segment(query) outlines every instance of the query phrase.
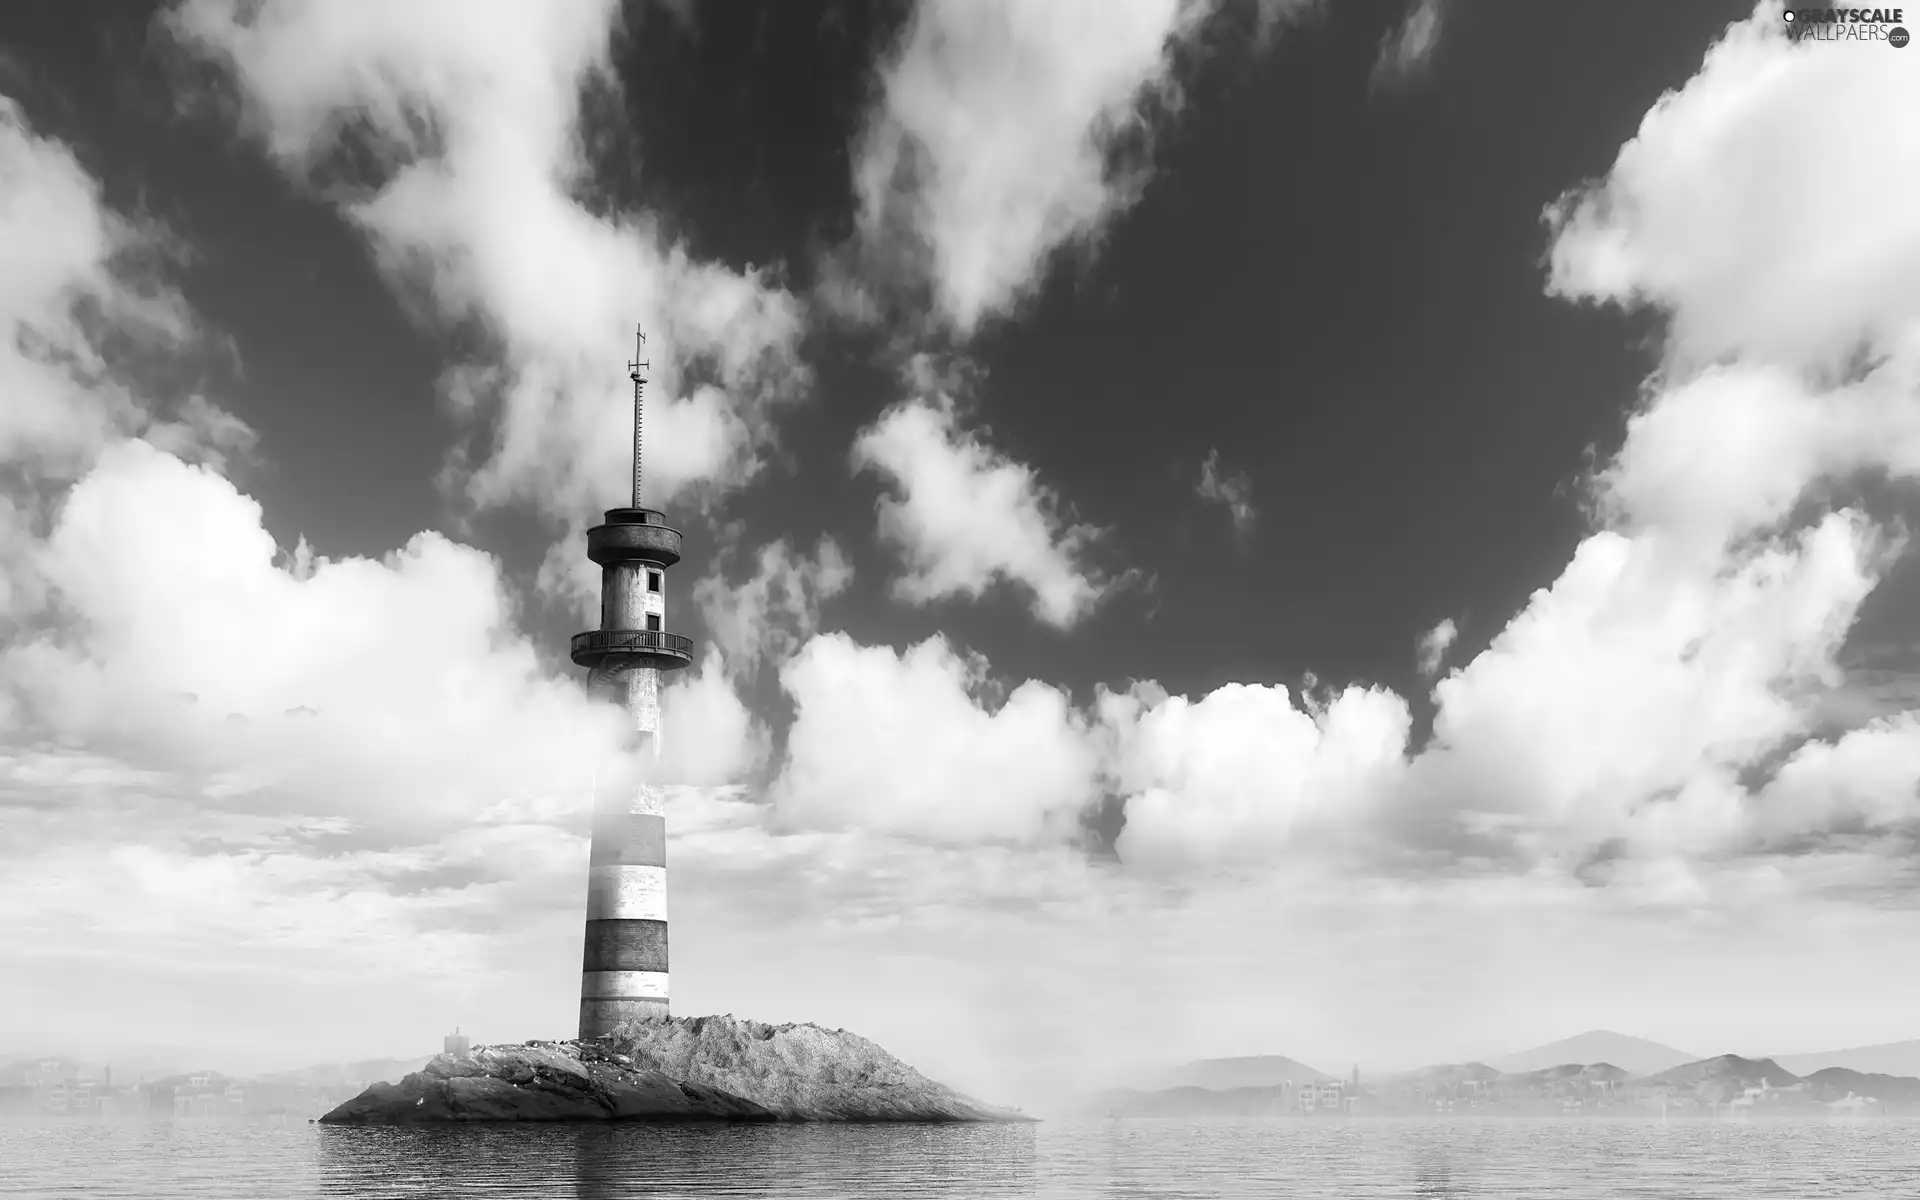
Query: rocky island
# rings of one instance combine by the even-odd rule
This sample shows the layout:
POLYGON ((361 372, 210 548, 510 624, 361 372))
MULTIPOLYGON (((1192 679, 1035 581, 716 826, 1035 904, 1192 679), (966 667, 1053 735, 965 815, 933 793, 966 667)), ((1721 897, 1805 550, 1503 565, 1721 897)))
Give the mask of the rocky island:
POLYGON ((397 1083, 377 1083, 320 1118, 321 1123, 355 1125, 562 1121, 1018 1122, 1031 1118, 975 1101, 927 1078, 865 1038, 808 1024, 773 1026, 729 1016, 649 1019, 595 1041, 538 1041, 515 1045, 475 1047, 466 1054, 441 1054, 397 1083))

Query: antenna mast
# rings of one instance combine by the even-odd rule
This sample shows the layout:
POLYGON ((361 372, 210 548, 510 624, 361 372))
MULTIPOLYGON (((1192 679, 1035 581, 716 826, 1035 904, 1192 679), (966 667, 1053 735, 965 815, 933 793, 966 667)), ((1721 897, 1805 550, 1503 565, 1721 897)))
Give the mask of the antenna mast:
POLYGON ((650 367, 650 360, 645 358, 646 335, 636 326, 636 357, 629 365, 629 371, 634 387, 633 454, 631 508, 638 509, 642 506, 642 440, 643 390, 647 381, 645 373, 650 367))

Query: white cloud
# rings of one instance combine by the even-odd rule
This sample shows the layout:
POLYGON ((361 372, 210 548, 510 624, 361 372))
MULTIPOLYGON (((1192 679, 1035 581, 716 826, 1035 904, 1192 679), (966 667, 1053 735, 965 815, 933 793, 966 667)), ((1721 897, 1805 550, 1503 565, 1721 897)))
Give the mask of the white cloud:
POLYGON ((1211 449, 1202 464, 1200 477, 1196 485, 1196 493, 1201 499, 1222 505, 1227 511, 1236 534, 1243 540, 1251 536, 1257 519, 1257 512, 1251 501, 1251 478, 1243 471, 1223 471, 1217 449, 1211 449))
POLYGON ((1346 688, 1323 707, 1295 703, 1286 688, 1228 684, 1195 701, 1136 685, 1128 694, 1102 696, 1100 714, 1116 738, 1112 769, 1118 792, 1127 797, 1127 823, 1116 847, 1124 859, 1151 868, 1267 863, 1367 820, 1371 808, 1397 788, 1406 770, 1405 754, 1411 721, 1405 701, 1386 689, 1346 688))
POLYGON ((1856 513, 1835 513, 1805 533, 1733 560, 1678 557, 1663 536, 1604 533, 1588 539, 1559 580, 1535 597, 1483 653, 1436 685, 1435 748, 1424 757, 1425 782, 1451 804, 1510 821, 1522 846, 1535 853, 1577 852, 1615 838, 1702 853, 1734 848, 1746 834, 1746 803, 1734 777, 1812 729, 1819 690, 1840 681, 1833 657, 1886 559, 1871 529, 1856 513))
MULTIPOLYGON (((98 186, 63 145, 37 136, 11 98, 0 99, 0 258, 0 327, 8 334, 0 360, 0 461, 28 463, 37 478, 71 478, 107 440, 147 427, 156 417, 126 393, 82 314, 89 313, 122 336, 166 352, 191 351, 199 332, 179 295, 154 277, 150 261, 165 254, 165 231, 139 227, 102 206, 98 186)), ((185 454, 201 453, 215 425, 223 431, 215 440, 231 449, 247 440, 246 427, 197 396, 189 398, 176 426, 158 426, 155 436, 170 436, 185 454)))
POLYGON ((1072 833, 1076 815, 1092 797, 1096 756, 1082 720, 1062 692, 1035 681, 1016 686, 998 706, 981 703, 985 666, 976 656, 961 657, 939 636, 898 655, 888 647, 863 647, 843 634, 817 636, 781 669, 781 681, 796 705, 784 770, 774 789, 776 811, 786 821, 831 829, 852 827, 953 839, 1056 840, 1072 833))
POLYGON ((1818 486, 1877 466, 1904 476, 1920 471, 1920 407, 1912 402, 1916 358, 1905 351, 1849 386, 1826 388, 1783 366, 1733 363, 1672 381, 1631 422, 1623 449, 1599 475, 1600 499, 1611 517, 1627 529, 1660 527, 1701 553, 1715 553, 1733 541, 1775 528, 1818 486))
POLYGON ((853 451, 854 468, 881 473, 891 488, 878 502, 880 536, 903 554, 907 570, 893 585, 896 596, 922 604, 957 595, 978 598, 999 581, 1026 588, 1034 616, 1058 628, 1070 628, 1086 615, 1116 586, 1086 560, 1103 533, 1092 525, 1070 523, 1056 494, 1038 480, 1035 470, 989 447, 980 434, 961 429, 955 401, 945 390, 936 390, 893 405, 857 436, 853 451))
POLYGON ((1371 76, 1374 86, 1399 86, 1416 78, 1426 70, 1440 42, 1445 14, 1444 0, 1413 0, 1403 20, 1382 38, 1371 76))
POLYGON ((726 670, 736 675, 750 675, 764 662, 780 663, 817 630, 820 603, 841 593, 851 583, 852 567, 832 537, 823 534, 811 557, 793 552, 784 539, 763 546, 757 554, 755 574, 743 583, 732 584, 719 571, 696 582, 693 594, 713 643, 720 651, 726 670))
MULTIPOLYGON (((792 354, 802 321, 798 304, 769 277, 694 260, 646 215, 603 216, 578 198, 592 183, 578 128, 579 92, 586 85, 615 86, 607 58, 617 10, 611 0, 558 4, 425 2, 339 5, 315 0, 185 0, 171 24, 183 44, 228 66, 244 98, 247 118, 276 160, 297 176, 314 179, 341 146, 361 146, 380 158, 386 175, 372 191, 328 190, 369 239, 381 266, 405 291, 447 322, 478 320, 498 357, 448 372, 447 392, 457 412, 490 422, 485 447, 464 485, 479 504, 526 502, 574 523, 624 497, 630 444, 630 389, 624 369, 636 321, 648 329, 653 375, 649 390, 647 500, 660 505, 696 483, 735 486, 752 474, 771 432, 771 406, 796 394, 805 372, 792 354)), ((549 584, 566 591, 569 577, 549 572, 549 584)))
POLYGON ((768 731, 747 708, 714 657, 710 654, 697 671, 673 678, 663 692, 658 778, 678 785, 712 787, 736 784, 762 764, 770 751, 768 731))
POLYGON ((1422 675, 1431 676, 1437 672, 1448 650, 1457 638, 1457 628, 1452 618, 1445 618, 1421 637, 1418 647, 1417 664, 1422 675))
POLYGON ((1920 171, 1920 129, 1909 122, 1831 122, 1824 112, 1911 111, 1920 103, 1920 80, 1901 53, 1861 54, 1835 43, 1788 44, 1777 3, 1765 2, 1750 19, 1731 26, 1686 86, 1661 98, 1619 155, 1601 186, 1576 193, 1557 209, 1551 275, 1553 288, 1568 297, 1660 307, 1670 315, 1671 356, 1682 370, 1736 354, 1745 365, 1836 368, 1865 346, 1911 354, 1920 307, 1920 213, 1886 198, 1906 194, 1920 171))
POLYGON ((76 302, 115 289, 109 261, 127 232, 98 206, 96 186, 64 148, 35 137, 12 101, 0 97, 0 177, 8 182, 0 201, 1 252, 6 270, 0 272, 0 316, 11 335, 0 361, 0 385, 9 399, 0 409, 0 456, 58 458, 98 445, 126 418, 126 403, 116 396, 98 394, 72 378, 60 361, 61 350, 80 348, 85 366, 97 368, 99 360, 77 325, 76 302), (55 352, 29 353, 24 347, 51 343, 55 352))
MULTIPOLYGON (((1011 310, 1037 286, 1049 257, 1066 247, 1090 245, 1140 195, 1147 178, 1144 162, 1120 152, 1124 144, 1142 145, 1149 110, 1175 103, 1174 57, 1220 7, 1214 0, 1063 0, 1038 6, 1013 0, 919 0, 903 36, 881 67, 877 101, 855 150, 854 189, 859 201, 859 237, 884 271, 930 285, 937 310, 964 339, 987 317, 1011 310)), ((1260 28, 1268 33, 1290 14, 1313 5, 1267 0, 1260 7, 1260 28)))
POLYGON ((513 606, 495 562, 487 555, 424 533, 384 561, 280 555, 255 503, 218 475, 134 440, 110 446, 67 498, 40 557, 41 569, 68 618, 55 633, 7 650, 0 667, 53 735, 108 747, 125 740, 162 761, 232 777, 237 803, 265 802, 370 821, 399 820, 457 824, 514 794, 550 815, 584 789, 613 735, 613 714, 587 704, 578 687, 548 676, 512 623, 513 606), (288 715, 300 706, 318 711, 310 717, 288 715))

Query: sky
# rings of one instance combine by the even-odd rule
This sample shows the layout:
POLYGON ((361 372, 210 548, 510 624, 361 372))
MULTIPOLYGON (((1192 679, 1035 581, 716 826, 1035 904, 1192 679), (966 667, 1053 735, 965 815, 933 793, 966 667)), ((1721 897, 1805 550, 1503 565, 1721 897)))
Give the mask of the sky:
POLYGON ((592 787, 620 741, 618 713, 589 702, 564 647, 598 612, 582 531, 627 498, 633 329, 649 332, 646 499, 686 531, 687 557, 667 577, 669 623, 700 647, 664 698, 675 1010, 855 1029, 939 1078, 1011 1101, 1136 1065, 1259 1052, 1371 1069, 1495 1055, 1603 1026, 1705 1053, 1790 1053, 1914 1037, 1916 832, 1920 827, 1920 573, 1907 549, 1920 449, 1920 151, 1920 59, 1881 40, 1791 41, 1778 3, 1542 5, 1506 0, 912 0, 820 6, 644 2, 88 0, 0 14, 0 619, 0 1033, 206 1047, 301 1062, 429 1053, 455 1024, 483 1042, 573 1033, 592 787))

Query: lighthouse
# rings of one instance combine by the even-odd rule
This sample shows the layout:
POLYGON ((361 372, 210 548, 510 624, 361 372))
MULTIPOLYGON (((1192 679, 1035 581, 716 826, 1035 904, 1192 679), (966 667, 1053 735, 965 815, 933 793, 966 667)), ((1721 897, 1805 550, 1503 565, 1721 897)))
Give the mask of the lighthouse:
POLYGON ((589 692, 624 707, 630 739, 627 749, 634 771, 614 772, 618 785, 602 777, 596 780, 588 877, 579 1030, 581 1040, 613 1034, 624 1025, 669 1014, 669 976, 664 796, 649 767, 659 754, 661 676, 691 663, 692 639, 666 630, 665 575, 681 558, 682 533, 667 524, 663 513, 643 506, 642 477, 643 396, 648 366, 644 333, 636 333, 636 357, 629 365, 634 401, 631 505, 605 511, 604 522, 587 531, 587 555, 601 570, 600 627, 572 637, 570 658, 588 671, 589 692))

